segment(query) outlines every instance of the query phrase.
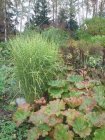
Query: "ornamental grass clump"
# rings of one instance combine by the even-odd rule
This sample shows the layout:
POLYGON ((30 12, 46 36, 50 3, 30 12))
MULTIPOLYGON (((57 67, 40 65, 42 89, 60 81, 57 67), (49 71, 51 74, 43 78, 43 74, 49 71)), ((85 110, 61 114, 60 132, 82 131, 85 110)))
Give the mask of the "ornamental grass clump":
POLYGON ((16 68, 16 76, 17 76, 21 86, 21 89, 23 89, 24 94, 27 101, 27 102, 31 103, 35 100, 34 99, 41 97, 46 90, 48 81, 54 78, 57 74, 59 66, 59 57, 58 50, 56 46, 53 42, 48 43, 41 35, 37 34, 31 34, 31 36, 29 35, 25 35, 18 37, 10 42, 10 43, 12 47, 12 52, 14 60, 14 64, 16 68))

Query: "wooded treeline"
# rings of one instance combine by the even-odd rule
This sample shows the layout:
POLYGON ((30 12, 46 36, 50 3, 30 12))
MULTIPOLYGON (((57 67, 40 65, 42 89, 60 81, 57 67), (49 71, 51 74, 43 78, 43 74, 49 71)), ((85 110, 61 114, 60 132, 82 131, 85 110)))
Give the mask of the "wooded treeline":
POLYGON ((88 18, 96 16, 99 16, 104 17, 105 15, 105 0, 0 0, 0 41, 7 40, 9 36, 16 34, 16 32, 20 31, 20 33, 23 29, 25 24, 25 29, 30 28, 32 29, 36 27, 36 26, 44 28, 49 25, 58 26, 65 28, 70 28, 68 29, 72 30, 76 29, 78 25, 81 25, 82 21, 83 21, 88 18))

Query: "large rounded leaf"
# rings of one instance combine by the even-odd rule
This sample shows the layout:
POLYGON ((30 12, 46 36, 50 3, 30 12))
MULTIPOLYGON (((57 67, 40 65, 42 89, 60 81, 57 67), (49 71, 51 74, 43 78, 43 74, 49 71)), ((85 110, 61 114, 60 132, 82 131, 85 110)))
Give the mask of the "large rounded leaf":
POLYGON ((51 115, 55 115, 56 113, 57 116, 60 115, 60 112, 65 109, 65 104, 63 100, 62 100, 56 99, 58 100, 50 101, 49 103, 46 107, 45 112, 46 114, 51 115))
POLYGON ((72 131, 69 131, 69 127, 67 125, 61 124, 59 124, 55 126, 54 131, 54 135, 53 133, 54 139, 55 140, 73 140, 73 137, 74 135, 72 131))
POLYGON ((101 112, 91 112, 87 114, 86 117, 92 124, 93 125, 96 127, 100 127, 105 126, 105 112, 99 113, 101 112))
POLYGON ((44 124, 42 124, 37 127, 35 127, 30 130, 29 131, 28 136, 28 140, 38 140, 40 136, 45 137, 47 134, 48 136, 48 133, 51 129, 48 125, 44 124))
POLYGON ((85 116, 83 116, 76 118, 76 120, 74 121, 73 128, 74 132, 78 134, 81 138, 85 138, 90 135, 91 131, 91 126, 89 122, 83 117, 85 116))
POLYGON ((74 109, 70 109, 68 110, 67 110, 61 113, 65 116, 66 116, 66 121, 69 126, 72 126, 76 118, 77 118, 82 114, 74 109))
POLYGON ((105 126, 104 128, 98 129, 95 131, 93 140, 105 140, 105 126))
POLYGON ((60 88, 65 87, 66 83, 67 84, 65 80, 54 80, 50 82, 49 81, 48 85, 54 88, 60 88))
POLYGON ((83 81, 85 79, 80 75, 71 75, 71 76, 67 78, 67 82, 68 81, 72 83, 77 83, 83 81))

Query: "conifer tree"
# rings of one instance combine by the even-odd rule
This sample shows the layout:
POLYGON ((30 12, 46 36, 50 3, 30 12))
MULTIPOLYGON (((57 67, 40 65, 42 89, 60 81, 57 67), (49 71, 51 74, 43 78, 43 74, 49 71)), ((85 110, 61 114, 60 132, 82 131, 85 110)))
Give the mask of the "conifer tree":
POLYGON ((34 11, 34 15, 32 17, 31 23, 36 26, 41 26, 45 24, 49 24, 48 12, 49 12, 48 4, 46 0, 37 0, 35 6, 34 11))

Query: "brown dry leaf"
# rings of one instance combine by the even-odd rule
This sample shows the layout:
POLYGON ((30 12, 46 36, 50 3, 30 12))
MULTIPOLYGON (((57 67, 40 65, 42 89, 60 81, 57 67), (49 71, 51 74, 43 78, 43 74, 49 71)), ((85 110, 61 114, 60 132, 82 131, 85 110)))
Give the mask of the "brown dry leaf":
POLYGON ((83 98, 81 97, 72 97, 68 98, 65 98, 64 101, 66 104, 74 108, 80 106, 82 104, 83 100, 83 98))

